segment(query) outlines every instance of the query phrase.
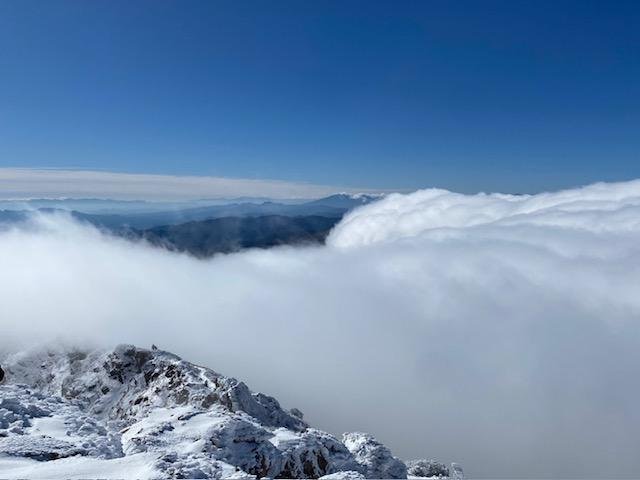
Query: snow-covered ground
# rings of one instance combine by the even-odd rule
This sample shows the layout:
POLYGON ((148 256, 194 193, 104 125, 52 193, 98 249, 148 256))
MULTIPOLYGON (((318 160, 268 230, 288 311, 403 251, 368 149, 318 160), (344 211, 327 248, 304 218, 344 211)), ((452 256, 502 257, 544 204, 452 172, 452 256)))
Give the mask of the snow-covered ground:
POLYGON ((0 456, 0 470, 2 478, 57 479, 84 479, 88 478, 121 479, 127 478, 144 479, 157 478, 158 472, 155 467, 156 457, 149 454, 138 454, 114 459, 104 459, 92 457, 84 457, 78 456, 43 462, 21 457, 0 456))
MULTIPOLYGON (((40 349, 0 358, 6 373, 4 384, 0 386, 0 478, 254 478, 258 477, 355 479, 362 478, 407 478, 407 467, 370 434, 346 433, 341 441, 328 433, 309 427, 298 410, 285 411, 276 399, 260 393, 252 393, 244 383, 182 360, 173 354, 123 345, 111 351, 86 351, 58 348, 40 349)), ((411 473, 431 473, 431 464, 422 462, 411 473)), ((439 473, 449 473, 443 465, 439 473)))

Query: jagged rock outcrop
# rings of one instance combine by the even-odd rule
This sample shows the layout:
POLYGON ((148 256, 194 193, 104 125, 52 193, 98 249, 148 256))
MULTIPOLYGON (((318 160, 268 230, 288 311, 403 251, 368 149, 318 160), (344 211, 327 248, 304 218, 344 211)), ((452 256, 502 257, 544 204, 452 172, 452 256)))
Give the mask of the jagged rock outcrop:
POLYGON ((86 352, 77 350, 69 352, 32 352, 14 357, 12 364, 5 366, 14 383, 21 382, 47 393, 78 401, 93 415, 127 423, 143 417, 156 407, 168 407, 189 405, 195 408, 207 409, 213 405, 223 405, 231 411, 242 411, 257 419, 261 424, 272 427, 283 427, 297 431, 307 429, 307 424, 299 418, 282 409, 276 399, 259 393, 253 394, 243 382, 218 374, 212 370, 189 363, 168 352, 146 350, 127 345, 122 345, 109 352, 86 352))
POLYGON ((291 432, 284 429, 277 429, 271 442, 282 452, 284 462, 277 478, 311 478, 339 471, 362 470, 361 466, 347 448, 334 437, 324 432, 314 429, 308 429, 304 432, 300 433, 291 432))
POLYGON ((397 458, 393 456, 389 449, 379 442, 370 434, 356 432, 344 434, 343 439, 343 443, 354 456, 356 460, 364 469, 364 475, 368 478, 388 479, 407 478, 407 468, 403 462, 397 458))
POLYGON ((6 455, 32 462, 75 461, 79 458, 109 460, 135 459, 149 478, 227 478, 231 477, 314 478, 335 474, 340 478, 406 478, 406 467, 374 438, 364 434, 346 434, 343 443, 330 434, 308 427, 299 410, 285 411, 273 397, 251 391, 244 383, 185 361, 170 353, 124 345, 109 351, 91 351, 52 349, 29 352, 1 359, 6 372, 5 384, 0 387, 0 449, 6 455))

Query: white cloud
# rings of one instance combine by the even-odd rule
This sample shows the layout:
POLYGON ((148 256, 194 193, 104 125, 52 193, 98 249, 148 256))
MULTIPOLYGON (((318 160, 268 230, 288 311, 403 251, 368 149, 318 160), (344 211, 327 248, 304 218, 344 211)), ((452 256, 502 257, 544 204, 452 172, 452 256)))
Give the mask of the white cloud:
POLYGON ((341 247, 360 246, 423 235, 448 234, 447 229, 468 232, 470 228, 490 226, 491 227, 540 226, 577 229, 591 232, 640 230, 640 180, 627 182, 590 185, 582 188, 534 195, 515 195, 491 194, 463 195, 439 189, 422 190, 408 195, 392 194, 380 201, 352 212, 337 227, 329 240, 331 244, 341 247))
POLYGON ((245 252, 203 261, 108 237, 61 217, 42 217, 29 228, 0 232, 0 343, 68 337, 105 343, 128 342, 162 347, 246 380, 252 386, 279 397, 287 406, 299 406, 316 425, 333 431, 362 430, 373 432, 402 457, 430 457, 462 462, 473 477, 634 477, 640 469, 637 447, 640 358, 640 201, 640 181, 523 197, 458 195, 439 190, 394 196, 356 211, 335 230, 329 247, 245 252))
POLYGON ((316 198, 342 191, 356 193, 363 190, 274 180, 232 178, 203 176, 182 176, 120 173, 95 171, 5 168, 0 168, 0 199, 49 198, 105 198, 127 200, 142 200, 173 201, 250 196, 254 197, 285 198, 316 198))

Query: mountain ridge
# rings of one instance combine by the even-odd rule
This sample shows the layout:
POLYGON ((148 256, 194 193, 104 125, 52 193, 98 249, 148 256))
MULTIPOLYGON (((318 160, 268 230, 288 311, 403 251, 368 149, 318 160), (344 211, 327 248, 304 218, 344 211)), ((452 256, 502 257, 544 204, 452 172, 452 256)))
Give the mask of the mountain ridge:
POLYGON ((54 473, 61 463, 91 465, 98 469, 128 463, 144 472, 147 478, 320 478, 328 474, 335 478, 406 478, 408 467, 372 436, 360 433, 347 433, 342 441, 327 433, 310 427, 297 409, 285 410, 274 397, 252 391, 242 382, 183 360, 170 352, 121 345, 111 350, 42 349, 6 356, 0 360, 7 376, 0 388, 0 461, 4 476, 28 467, 37 473, 54 473))
POLYGON ((268 248, 285 245, 322 245, 330 232, 340 219, 320 216, 306 216, 292 217, 277 215, 265 215, 257 217, 225 217, 174 225, 159 226, 144 230, 134 230, 123 233, 125 237, 147 241, 153 245, 180 252, 187 252, 198 257, 206 257, 219 253, 229 253, 250 248, 268 248))
POLYGON ((290 203, 274 201, 244 201, 220 204, 202 205, 151 211, 139 211, 97 212, 91 209, 84 211, 78 208, 78 202, 69 201, 76 209, 60 208, 60 201, 38 202, 38 208, 31 209, 19 208, 8 208, 0 209, 0 222, 17 221, 28 217, 31 212, 54 212, 59 211, 68 213, 78 220, 86 221, 96 226, 113 230, 124 228, 145 229, 167 225, 174 225, 194 221, 210 220, 214 218, 277 215, 288 216, 322 216, 340 219, 348 210, 382 198, 378 195, 360 194, 356 195, 344 194, 338 194, 323 198, 299 203, 290 203))

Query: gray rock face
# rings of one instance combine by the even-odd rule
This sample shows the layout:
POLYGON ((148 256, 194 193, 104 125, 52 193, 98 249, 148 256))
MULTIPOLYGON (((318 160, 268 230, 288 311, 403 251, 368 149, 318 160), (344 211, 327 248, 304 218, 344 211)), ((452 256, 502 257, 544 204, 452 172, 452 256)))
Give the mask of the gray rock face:
POLYGON ((343 442, 347 448, 354 456, 357 462, 363 467, 365 476, 368 478, 386 479, 407 478, 407 468, 403 462, 392 455, 389 449, 379 442, 371 435, 364 433, 355 432, 343 434, 343 442))
POLYGON ((378 442, 366 434, 347 434, 343 443, 330 434, 308 427, 299 411, 288 412, 272 397, 251 391, 244 383, 182 360, 173 354, 157 350, 147 350, 125 345, 110 351, 48 350, 25 353, 2 359, 6 372, 5 384, 0 386, 0 450, 8 455, 45 462, 74 456, 107 459, 148 456, 156 473, 153 478, 226 478, 231 477, 316 478, 341 472, 373 478, 406 478, 406 467, 378 442))

